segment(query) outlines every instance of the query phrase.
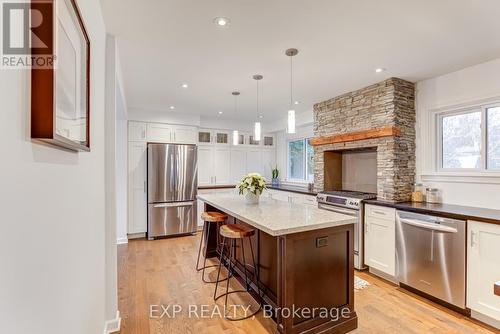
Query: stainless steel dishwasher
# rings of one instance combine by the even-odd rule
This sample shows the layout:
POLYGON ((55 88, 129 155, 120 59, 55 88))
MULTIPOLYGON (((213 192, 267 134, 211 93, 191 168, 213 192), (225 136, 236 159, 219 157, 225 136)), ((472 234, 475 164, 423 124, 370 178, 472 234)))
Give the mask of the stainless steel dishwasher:
POLYGON ((466 249, 466 222, 464 221, 420 214, 397 210, 396 221, 396 275, 401 285, 410 287, 462 309, 465 309, 466 249))

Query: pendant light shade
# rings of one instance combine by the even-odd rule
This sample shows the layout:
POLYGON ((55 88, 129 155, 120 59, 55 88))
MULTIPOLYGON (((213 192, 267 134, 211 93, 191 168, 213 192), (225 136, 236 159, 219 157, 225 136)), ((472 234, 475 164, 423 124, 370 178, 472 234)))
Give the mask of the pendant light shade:
MULTIPOLYGON (((237 102, 237 98, 240 94, 240 92, 236 91, 234 91, 231 93, 234 97, 234 109, 235 115, 236 117, 238 107, 237 102)), ((233 145, 236 146, 239 144, 239 134, 238 130, 233 130, 233 145)))
MULTIPOLYGON (((260 141, 261 139, 261 123, 257 121, 254 124, 254 134, 253 139, 256 141, 260 141)), ((259 81, 263 79, 263 76, 258 74, 253 76, 253 79, 256 80, 257 86, 257 109, 256 107, 257 113, 257 118, 259 115, 259 81)))
POLYGON ((259 122, 255 122, 254 125, 254 140, 259 141, 261 140, 261 123, 259 122))
POLYGON ((292 58, 298 54, 298 50, 293 48, 292 48, 285 50, 285 54, 289 57, 290 57, 290 109, 288 110, 287 125, 287 133, 290 134, 294 134, 296 131, 296 126, 295 111, 293 108, 293 67, 292 58))
POLYGON ((287 128, 287 133, 292 134, 294 134, 296 131, 296 125, 295 114, 295 110, 290 110, 288 111, 287 128))
POLYGON ((233 145, 236 146, 239 144, 239 139, 238 141, 239 134, 238 130, 233 130, 233 145))

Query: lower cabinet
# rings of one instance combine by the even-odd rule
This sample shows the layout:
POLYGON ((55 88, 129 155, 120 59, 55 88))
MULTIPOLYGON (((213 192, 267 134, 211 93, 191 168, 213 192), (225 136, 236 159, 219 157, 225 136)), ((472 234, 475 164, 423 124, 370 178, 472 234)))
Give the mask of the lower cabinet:
POLYGON ((144 142, 129 142, 128 149, 128 234, 145 233, 147 230, 147 205, 146 182, 146 178, 147 172, 146 168, 147 144, 144 142))
POLYGON ((500 281, 500 225, 472 221, 468 221, 467 251, 467 307, 473 311, 473 318, 476 312, 498 321, 496 326, 500 325, 500 296, 494 295, 494 283, 500 281))
POLYGON ((395 209, 370 205, 366 205, 365 208, 365 257, 365 264, 375 269, 393 277, 395 276, 395 255, 396 251, 395 246, 395 209))

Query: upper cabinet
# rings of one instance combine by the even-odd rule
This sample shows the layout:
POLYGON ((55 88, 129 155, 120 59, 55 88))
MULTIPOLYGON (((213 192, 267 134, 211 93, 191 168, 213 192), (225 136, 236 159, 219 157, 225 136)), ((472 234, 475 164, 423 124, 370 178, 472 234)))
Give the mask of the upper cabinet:
POLYGON ((168 143, 191 144, 196 144, 197 140, 197 128, 192 126, 175 125, 160 123, 129 122, 128 134, 129 142, 145 142, 168 143))
POLYGON ((149 142, 169 143, 173 141, 173 129, 171 125, 158 123, 151 123, 147 125, 147 138, 149 142))
POLYGON ((222 145, 226 146, 230 144, 230 138, 231 140, 230 132, 226 130, 219 130, 203 129, 198 130, 198 145, 222 145))
POLYGON ((128 135, 129 141, 137 141, 141 142, 146 141, 146 123, 136 122, 129 122, 128 131, 128 135))
POLYGON ((273 135, 263 135, 262 143, 264 147, 268 148, 272 148, 275 147, 275 136, 273 135))
POLYGON ((197 128, 195 127, 190 126, 174 125, 172 128, 173 141, 174 143, 187 144, 196 144, 196 142, 197 128))

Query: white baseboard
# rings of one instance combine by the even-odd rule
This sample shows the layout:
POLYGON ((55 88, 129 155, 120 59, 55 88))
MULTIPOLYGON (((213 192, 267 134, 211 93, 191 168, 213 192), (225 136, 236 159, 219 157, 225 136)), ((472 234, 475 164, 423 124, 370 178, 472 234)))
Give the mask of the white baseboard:
POLYGON ((109 320, 105 322, 103 334, 107 334, 114 333, 120 331, 121 324, 121 320, 119 311, 117 311, 115 319, 109 320))
POLYGON ((117 242, 118 245, 123 244, 127 244, 128 242, 128 238, 119 238, 118 237, 117 242))
POLYGON ((495 328, 500 329, 500 320, 498 320, 482 314, 473 310, 471 310, 471 317, 482 322, 495 328))

